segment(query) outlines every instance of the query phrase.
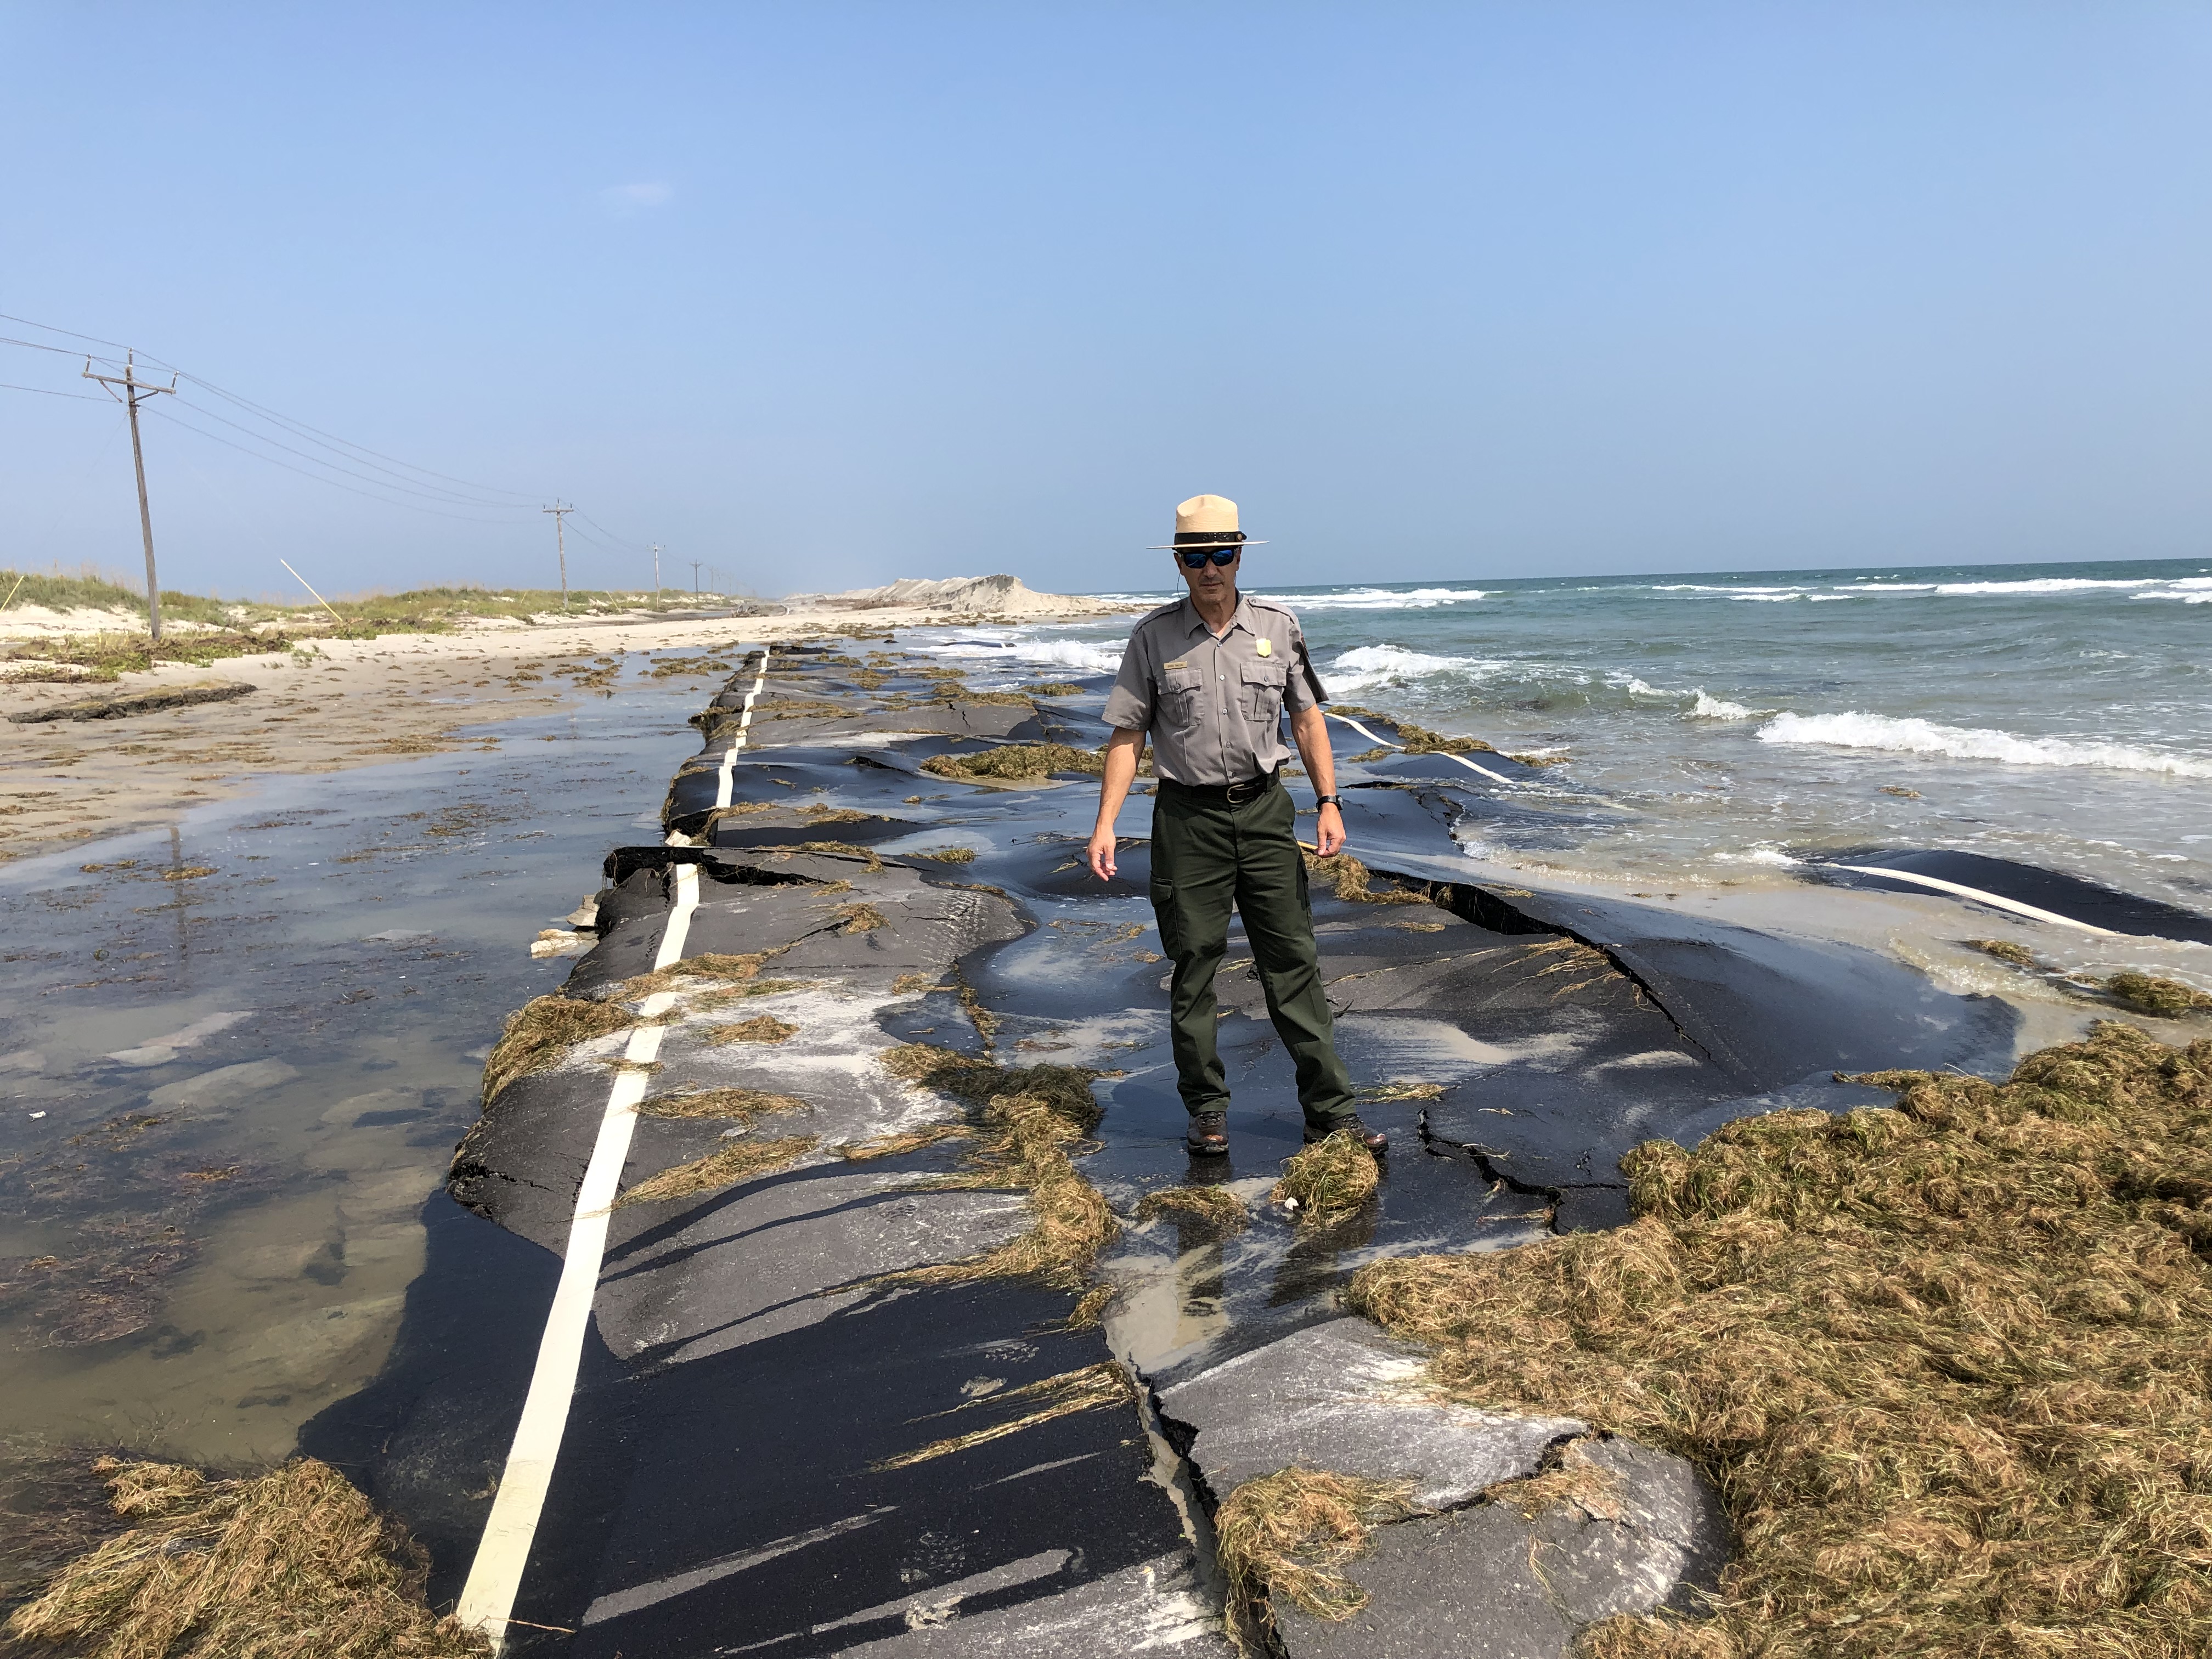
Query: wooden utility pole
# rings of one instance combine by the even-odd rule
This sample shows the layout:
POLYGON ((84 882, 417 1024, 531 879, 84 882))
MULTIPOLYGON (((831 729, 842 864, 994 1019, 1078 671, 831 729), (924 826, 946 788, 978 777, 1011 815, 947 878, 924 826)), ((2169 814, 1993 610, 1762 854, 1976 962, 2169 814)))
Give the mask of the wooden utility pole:
POLYGON ((700 594, 700 584, 699 573, 703 561, 690 561, 695 574, 695 599, 700 594))
POLYGON ((152 395, 174 393, 176 387, 173 375, 171 386, 161 387, 137 381, 135 377, 135 352, 127 352, 125 373, 120 377, 94 374, 88 356, 82 377, 97 381, 126 405, 132 442, 147 576, 150 641, 158 642, 161 637, 160 594, 140 434, 138 410, 141 400, 152 395))
POLYGON ((659 556, 662 550, 660 544, 655 543, 652 547, 653 560, 654 587, 655 594, 657 598, 661 591, 660 567, 659 556))
POLYGON ((559 505, 557 499, 555 505, 541 510, 556 517, 556 550, 558 553, 562 608, 565 611, 569 608, 568 590, 566 574, 564 529, 566 514, 574 510, 574 507, 559 505))

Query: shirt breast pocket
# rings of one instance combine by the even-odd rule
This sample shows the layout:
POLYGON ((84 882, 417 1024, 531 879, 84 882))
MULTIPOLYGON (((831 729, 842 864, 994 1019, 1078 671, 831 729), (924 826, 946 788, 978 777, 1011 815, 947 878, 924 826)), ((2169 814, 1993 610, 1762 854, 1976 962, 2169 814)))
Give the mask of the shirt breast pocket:
POLYGON ((1200 695, 1204 684, 1204 670, 1195 667, 1163 669, 1158 683, 1159 716, 1167 726, 1180 728, 1195 724, 1201 706, 1200 695))
POLYGON ((1243 710, 1248 720, 1264 726, 1273 726, 1279 717, 1286 681, 1286 667, 1279 663, 1259 662, 1245 664, 1241 672, 1243 710))

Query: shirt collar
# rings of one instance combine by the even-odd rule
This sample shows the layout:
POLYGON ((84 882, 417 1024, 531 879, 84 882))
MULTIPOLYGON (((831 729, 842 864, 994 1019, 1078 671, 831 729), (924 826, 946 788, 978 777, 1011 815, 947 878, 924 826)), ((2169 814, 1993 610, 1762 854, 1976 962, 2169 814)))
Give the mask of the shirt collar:
MULTIPOLYGON (((1237 604, 1224 636, 1241 628, 1248 633, 1257 633, 1251 624, 1248 598, 1240 590, 1237 604)), ((1211 632, 1188 592, 1182 601, 1185 634, 1187 638, 1192 634, 1202 630, 1211 632)))

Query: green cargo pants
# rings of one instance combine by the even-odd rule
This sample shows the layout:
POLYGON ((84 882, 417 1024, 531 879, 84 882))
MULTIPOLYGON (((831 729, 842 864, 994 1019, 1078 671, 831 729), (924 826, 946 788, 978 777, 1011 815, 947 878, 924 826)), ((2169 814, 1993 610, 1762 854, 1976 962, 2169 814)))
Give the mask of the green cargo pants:
POLYGON ((1164 786, 1156 796, 1152 832, 1150 891, 1165 953, 1175 963, 1170 991, 1171 1038, 1180 1094, 1191 1114, 1224 1110, 1230 1097, 1217 1044, 1214 981, 1224 952, 1232 905, 1243 920, 1273 1024, 1294 1063, 1297 1091, 1308 1125, 1329 1126, 1354 1110, 1352 1085, 1333 1043, 1332 1018, 1320 972, 1304 860, 1294 834, 1295 810, 1290 793, 1278 784, 1243 805, 1181 794, 1164 786))

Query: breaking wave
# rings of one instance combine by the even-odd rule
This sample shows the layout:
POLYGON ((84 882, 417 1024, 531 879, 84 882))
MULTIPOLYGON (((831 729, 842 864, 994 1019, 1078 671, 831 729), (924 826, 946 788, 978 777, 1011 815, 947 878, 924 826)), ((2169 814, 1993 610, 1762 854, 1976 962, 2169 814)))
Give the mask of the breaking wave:
POLYGON ((1758 712, 1742 704, 1711 696, 1701 688, 1694 690, 1694 702, 1692 708, 1685 712, 1683 718, 1725 721, 1737 721, 1755 718, 1758 712))
POLYGON ((1432 587, 1401 591, 1376 588, 1357 588, 1339 592, 1292 596, 1279 600, 1296 611, 1336 609, 1379 610, 1426 609, 1462 602, 1480 601, 1490 596, 1486 590, 1432 587))
POLYGON ((1860 712, 1826 715, 1782 714, 1756 733, 1761 742, 1786 745, 1820 745, 1921 754, 2044 767, 2088 767, 2190 777, 2212 777, 2212 762, 2123 743, 2057 738, 2029 738, 1996 729, 1946 726, 1917 718, 1896 718, 1860 712))
POLYGON ((926 647, 932 654, 1037 667, 1060 667, 1087 673, 1109 673, 1118 670, 1122 654, 1120 647, 1106 647, 1069 640, 975 640, 971 638, 926 647))
POLYGON ((1440 674, 1455 672, 1482 678, 1504 671, 1509 665, 1472 657, 1431 655, 1387 644, 1352 648, 1339 655, 1323 674, 1324 685, 1334 697, 1422 680, 1440 674))

